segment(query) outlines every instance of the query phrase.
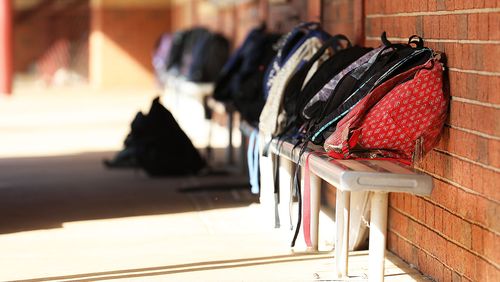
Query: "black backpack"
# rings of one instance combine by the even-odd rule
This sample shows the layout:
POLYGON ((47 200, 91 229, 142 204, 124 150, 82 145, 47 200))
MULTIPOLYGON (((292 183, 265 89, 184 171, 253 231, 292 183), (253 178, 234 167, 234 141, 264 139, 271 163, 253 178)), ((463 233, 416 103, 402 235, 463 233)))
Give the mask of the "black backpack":
POLYGON ((314 117, 309 125, 309 134, 310 139, 313 143, 321 145, 334 129, 338 121, 344 116, 364 97, 374 88, 390 78, 415 66, 423 63, 430 59, 433 53, 431 49, 424 48, 422 39, 415 36, 410 37, 408 44, 393 44, 388 41, 384 32, 382 35, 382 41, 385 46, 385 50, 379 53, 374 62, 367 70, 359 71, 360 68, 356 68, 342 78, 318 115, 314 117))
POLYGON ((267 33, 264 26, 254 29, 250 32, 242 45, 228 61, 217 80, 214 92, 214 98, 219 101, 226 102, 232 102, 241 115, 243 119, 252 124, 256 124, 265 102, 262 85, 266 69, 276 54, 273 46, 279 39, 282 36, 278 34, 267 33))
POLYGON ((304 67, 295 73, 293 77, 290 81, 285 90, 284 101, 284 107, 287 114, 287 122, 285 135, 297 133, 297 129, 305 122, 301 115, 302 110, 311 98, 334 76, 343 69, 372 49, 358 46, 352 46, 348 38, 343 35, 334 35, 331 39, 324 43, 322 47, 304 67), (316 60, 320 58, 329 47, 333 47, 335 53, 320 65, 316 71, 306 84, 302 87, 303 82, 308 72, 316 60), (347 42, 345 50, 339 42, 343 40, 347 42))
POLYGON ((216 33, 211 33, 197 41, 193 49, 192 62, 189 70, 188 79, 194 82, 214 82, 218 76, 229 56, 230 48, 230 43, 223 35, 216 33))
POLYGON ((193 28, 183 31, 176 32, 173 37, 173 40, 168 62, 167 67, 168 72, 173 75, 177 76, 181 76, 188 77, 191 67, 193 60, 194 51, 198 43, 204 41, 210 36, 210 32, 204 28, 196 27, 198 28, 193 28))
POLYGON ((138 167, 143 169, 151 176, 169 176, 193 174, 198 172, 205 166, 205 162, 191 142, 188 137, 180 127, 172 115, 160 102, 158 97, 153 100, 149 113, 145 115, 140 112, 137 114, 131 125, 131 131, 125 141, 125 148, 117 154, 113 160, 105 161, 106 167, 138 167))

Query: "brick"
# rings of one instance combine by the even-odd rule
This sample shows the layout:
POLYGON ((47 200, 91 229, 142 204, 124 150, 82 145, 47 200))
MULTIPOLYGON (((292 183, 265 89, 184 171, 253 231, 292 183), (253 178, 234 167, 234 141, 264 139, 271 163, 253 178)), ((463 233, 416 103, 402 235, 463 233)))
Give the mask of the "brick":
POLYGON ((456 272, 452 272, 452 282, 462 282, 462 279, 461 275, 456 272))
POLYGON ((456 211, 458 215, 467 218, 471 218, 471 214, 470 209, 471 211, 471 206, 476 196, 469 193, 461 189, 457 189, 457 202, 460 204, 457 204, 457 209, 456 211))
POLYGON ((452 16, 457 20, 455 20, 457 32, 456 35, 457 37, 454 39, 467 39, 468 37, 468 30, 469 32, 468 23, 468 16, 466 15, 458 15, 456 16, 452 16))
POLYGON ((437 281, 443 281, 444 279, 444 266, 441 262, 437 261, 433 264, 434 266, 434 272, 432 277, 437 281))
POLYGON ((420 3, 419 10, 420 11, 428 11, 429 9, 428 5, 430 4, 428 2, 430 1, 417 1, 417 3, 420 3))
MULTIPOLYGON (((461 61, 460 63, 462 67, 462 69, 478 69, 473 66, 472 67, 471 55, 471 51, 473 47, 471 44, 462 44, 461 53, 461 61)), ((454 66, 451 61, 449 67, 454 67, 454 66)))
POLYGON ((439 38, 442 39, 450 39, 451 35, 450 34, 451 27, 452 28, 450 24, 450 18, 454 16, 451 15, 442 15, 444 16, 439 16, 439 27, 440 29, 439 34, 439 38))
POLYGON ((472 225, 471 234, 472 232, 472 250, 480 254, 480 255, 484 254, 483 242, 484 238, 483 233, 483 229, 480 227, 476 225, 472 225))
POLYGON ((446 237, 451 238, 453 238, 453 229, 452 231, 454 220, 454 215, 453 215, 449 212, 445 210, 443 212, 443 233, 446 237))
POLYGON ((440 250, 438 243, 442 241, 440 240, 443 240, 441 236, 432 229, 430 229, 426 228, 426 238, 428 245, 425 249, 432 254, 436 256, 437 256, 440 250))
POLYGON ((419 251, 417 254, 417 259, 416 264, 419 270, 425 274, 429 274, 430 270, 429 272, 430 265, 428 257, 423 251, 419 251))
POLYGON ((487 14, 488 18, 488 35, 489 35, 488 39, 491 40, 500 40, 500 13, 496 12, 498 13, 491 13, 487 14))
POLYGON ((477 45, 480 47, 476 47, 475 50, 477 50, 477 54, 483 55, 482 56, 482 58, 488 58, 483 64, 479 66, 478 70, 482 70, 494 72, 500 72, 500 65, 489 58, 499 58, 497 57, 500 56, 500 45, 498 44, 484 44, 484 46, 479 46, 480 44, 477 45))
POLYGON ((423 18, 422 16, 418 16, 417 18, 416 16, 415 27, 415 34, 421 37, 425 38, 426 35, 424 33, 424 25, 423 18))
POLYGON ((448 267, 444 267, 443 272, 443 282, 451 282, 452 280, 452 272, 448 267))
POLYGON ((467 18, 467 35, 468 39, 473 40, 478 39, 479 31, 479 14, 469 14, 467 18))
MULTIPOLYGON (((478 30, 477 39, 482 40, 488 40, 489 38, 489 26, 488 28, 489 22, 489 15, 487 14, 478 14, 478 30)), ((500 22, 498 24, 500 27, 500 22)))
POLYGON ((397 245, 398 237, 394 232, 388 232, 387 239, 387 249, 394 253, 398 253, 397 249, 397 245))
POLYGON ((476 267, 476 275, 477 281, 488 281, 488 263, 482 259, 480 258, 475 261, 476 267))
POLYGON ((474 8, 478 9, 480 8, 484 8, 484 0, 474 0, 474 8))
MULTIPOLYGON (((434 202, 444 206, 445 207, 450 210, 456 210, 456 202, 457 188, 441 181, 434 179, 435 186, 431 194, 431 198, 434 202)), ((444 216, 444 210, 443 213, 443 224, 447 222, 444 216)))
POLYGON ((488 140, 488 153, 489 151, 488 160, 488 164, 494 167, 499 168, 500 166, 500 150, 497 149, 500 148, 500 141, 492 140, 488 140))
POLYGON ((420 236, 421 236, 419 232, 418 233, 419 226, 420 228, 419 224, 412 220, 408 220, 407 223, 407 231, 406 238, 412 242, 416 244, 419 244, 420 236))
POLYGON ((425 212, 425 225, 429 227, 430 228, 434 228, 434 216, 435 214, 434 209, 434 205, 431 204, 427 202, 424 202, 425 212))
POLYGON ((458 239, 458 240, 465 248, 470 249, 472 245, 472 239, 471 228, 471 224, 466 221, 462 220, 460 225, 461 229, 460 232, 460 236, 458 239))
POLYGON ((486 281, 490 281, 495 282, 500 281, 500 270, 492 265, 490 264, 488 264, 487 269, 488 280, 486 281))
POLYGON ((500 244, 498 243, 500 239, 500 236, 497 235, 492 232, 484 230, 483 235, 483 244, 484 256, 489 259, 496 262, 500 261, 500 244))
POLYGON ((492 103, 496 103, 496 104, 500 103, 500 95, 495 95, 496 93, 496 89, 500 89, 500 76, 490 76, 488 82, 488 101, 492 103))
POLYGON ((454 0, 445 0, 445 4, 446 10, 451 11, 455 9, 454 0))
POLYGON ((449 265, 457 272, 461 274, 463 273, 464 268, 463 253, 463 249, 458 246, 452 242, 447 241, 447 255, 446 260, 448 265, 449 265))
POLYGON ((428 11, 436 11, 437 9, 437 1, 435 0, 428 0, 427 3, 428 1, 427 9, 428 7, 428 11))
POLYGON ((414 200, 417 205, 417 210, 418 214, 417 219, 419 222, 424 223, 425 221, 426 216, 425 211, 425 201, 420 198, 414 198, 414 200))
POLYGON ((473 190, 478 192, 493 200, 498 201, 500 198, 500 192, 496 184, 495 180, 499 178, 499 173, 489 169, 474 165, 471 175, 471 179, 474 179, 471 187, 473 190))
POLYGON ((464 1, 464 9, 473 9, 474 7, 474 2, 472 1, 464 1))
POLYGON ((487 210, 488 210, 489 201, 483 198, 479 197, 478 196, 475 204, 476 208, 476 211, 474 221, 475 221, 485 226, 489 225, 488 224, 487 214, 488 214, 487 210))
POLYGON ((436 254, 435 254, 440 260, 445 261, 446 256, 447 244, 447 240, 441 236, 436 236, 436 243, 435 241, 436 247, 436 254))
POLYGON ((464 251, 464 260, 465 264, 464 265, 464 276, 473 280, 477 279, 476 278, 476 265, 475 261, 478 259, 475 255, 471 253, 466 251, 465 253, 464 251))
POLYGON ((500 110, 490 107, 465 103, 456 101, 451 101, 450 108, 449 123, 452 125, 477 131, 492 135, 499 135, 500 129, 500 123, 496 122, 500 119, 500 110))
POLYGON ((434 224, 435 230, 436 230, 442 233, 443 231, 443 209, 437 206, 435 206, 434 211, 434 224))
POLYGON ((446 10, 445 0, 436 0, 437 5, 436 6, 436 10, 440 11, 442 10, 446 10))

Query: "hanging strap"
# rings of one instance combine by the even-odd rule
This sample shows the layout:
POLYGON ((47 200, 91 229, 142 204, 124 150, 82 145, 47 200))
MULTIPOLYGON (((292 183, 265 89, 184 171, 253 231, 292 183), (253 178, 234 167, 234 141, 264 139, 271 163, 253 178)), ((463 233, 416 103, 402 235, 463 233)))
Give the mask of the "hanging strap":
POLYGON ((259 167, 258 140, 257 135, 258 137, 258 130, 256 129, 251 132, 249 139, 249 142, 247 152, 247 161, 248 167, 249 177, 251 188, 251 192, 254 194, 258 194, 260 190, 259 179, 259 167))
MULTIPOLYGON (((302 220, 302 198, 300 184, 301 181, 300 176, 300 161, 307 148, 307 145, 309 141, 306 137, 306 139, 304 143, 303 143, 300 151, 299 154, 298 162, 295 168, 294 174, 293 185, 294 190, 298 200, 298 214, 297 223, 295 229, 294 235, 291 243, 291 247, 294 247, 298 236, 302 220)), ((298 142, 294 148, 295 149, 299 144, 298 142)))
MULTIPOLYGON (((275 228, 279 228, 281 224, 280 225, 279 209, 278 209, 280 202, 280 175, 279 171, 280 165, 280 154, 282 146, 284 142, 283 140, 282 142, 282 137, 279 137, 277 142, 278 146, 278 153, 274 155, 276 159, 273 163, 274 190, 275 210, 275 228)), ((273 157, 273 154, 268 157, 273 157)))

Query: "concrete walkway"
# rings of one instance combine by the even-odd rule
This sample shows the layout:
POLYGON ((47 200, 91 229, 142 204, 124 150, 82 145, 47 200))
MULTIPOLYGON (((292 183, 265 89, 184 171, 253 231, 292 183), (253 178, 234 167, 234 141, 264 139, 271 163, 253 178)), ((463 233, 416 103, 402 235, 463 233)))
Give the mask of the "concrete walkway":
MULTIPOLYGON (((138 110, 146 110, 156 93, 150 90, 120 90, 96 92, 88 88, 70 88, 46 91, 26 86, 18 87, 14 97, 0 99, 0 240, 0 281, 26 280, 31 281, 98 281, 107 280, 136 281, 302 281, 333 280, 334 253, 325 252, 316 254, 292 253, 289 247, 289 235, 287 231, 274 230, 268 222, 271 217, 250 193, 243 176, 212 175, 178 178, 150 178, 140 171, 126 170, 106 170, 101 163, 103 158, 110 157, 120 148, 130 121, 138 110)), ((417 281, 425 279, 391 254, 386 264, 387 281, 417 281)), ((353 253, 350 263, 351 280, 364 280, 367 266, 366 252, 353 253)), ((198 145, 204 140, 195 140, 198 145)))

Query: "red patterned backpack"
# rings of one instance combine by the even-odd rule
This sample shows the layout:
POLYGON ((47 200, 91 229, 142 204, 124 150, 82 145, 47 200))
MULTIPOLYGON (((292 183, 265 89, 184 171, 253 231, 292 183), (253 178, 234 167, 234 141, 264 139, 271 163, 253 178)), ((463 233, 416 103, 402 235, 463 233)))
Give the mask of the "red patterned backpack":
POLYGON ((416 163, 422 158, 424 154, 431 150, 438 140, 447 115, 448 98, 443 91, 443 67, 438 58, 432 58, 424 64, 415 67, 394 77, 378 86, 355 106, 337 125, 335 132, 329 136, 324 145, 325 149, 331 157, 339 159, 360 158, 382 159, 387 158, 398 159, 408 164, 416 163))

